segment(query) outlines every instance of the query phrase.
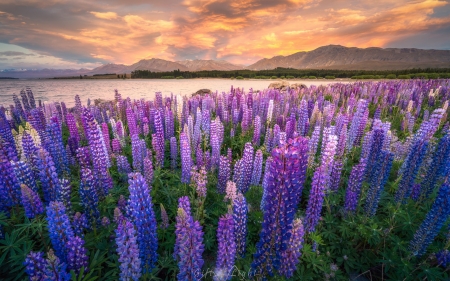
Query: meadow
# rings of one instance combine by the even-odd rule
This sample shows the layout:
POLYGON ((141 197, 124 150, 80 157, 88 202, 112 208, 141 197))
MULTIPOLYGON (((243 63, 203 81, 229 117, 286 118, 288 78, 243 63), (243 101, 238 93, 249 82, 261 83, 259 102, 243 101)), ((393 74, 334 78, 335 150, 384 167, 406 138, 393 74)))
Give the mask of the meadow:
POLYGON ((154 100, 134 100, 120 95, 120 89, 111 94, 111 101, 81 102, 79 95, 74 96, 75 106, 70 108, 63 102, 36 102, 31 88, 22 90, 19 96, 13 95, 11 107, 0 107, 0 280, 336 280, 448 280, 450 269, 450 128, 449 121, 450 79, 412 79, 339 83, 298 89, 247 91, 231 87, 230 91, 190 96, 156 94, 154 100))

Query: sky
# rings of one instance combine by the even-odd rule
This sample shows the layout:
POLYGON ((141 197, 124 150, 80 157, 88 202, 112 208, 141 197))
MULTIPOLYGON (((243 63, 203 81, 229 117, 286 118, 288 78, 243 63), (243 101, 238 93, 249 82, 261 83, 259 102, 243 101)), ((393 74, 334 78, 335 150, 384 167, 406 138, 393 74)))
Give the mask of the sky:
POLYGON ((440 49, 450 49, 450 0, 418 0, 414 1, 392 0, 230 0, 111 0, 105 1, 75 0, 0 0, 0 69, 17 68, 35 69, 48 68, 93 68, 106 63, 132 64, 142 59, 157 58, 175 61, 189 59, 218 59, 248 66, 260 59, 312 50, 321 46, 333 44, 351 47, 382 47, 440 49))

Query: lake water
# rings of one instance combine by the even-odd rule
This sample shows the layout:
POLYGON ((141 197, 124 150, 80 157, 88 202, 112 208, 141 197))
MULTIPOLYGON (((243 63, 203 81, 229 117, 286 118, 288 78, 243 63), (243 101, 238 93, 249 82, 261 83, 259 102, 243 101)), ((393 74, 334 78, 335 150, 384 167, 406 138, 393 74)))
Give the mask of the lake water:
MULTIPOLYGON (((117 89, 123 98, 129 97, 133 99, 153 99, 155 92, 161 92, 165 95, 176 94, 189 95, 200 89, 206 88, 213 91, 226 92, 230 90, 231 86, 246 89, 261 90, 266 89, 269 84, 277 80, 241 80, 219 79, 210 78, 208 79, 130 79, 125 80, 115 79, 109 80, 105 79, 91 80, 76 80, 72 79, 64 80, 0 80, 0 105, 5 105, 13 104, 12 96, 15 92, 20 98, 20 90, 30 87, 34 94, 36 100, 65 102, 68 107, 74 106, 74 96, 78 93, 84 105, 89 97, 92 101, 97 98, 106 99, 110 100, 114 98, 114 90, 117 89)), ((327 84, 335 82, 343 82, 345 81, 327 80, 302 80, 290 80, 289 83, 302 83, 308 86, 312 85, 327 84)))

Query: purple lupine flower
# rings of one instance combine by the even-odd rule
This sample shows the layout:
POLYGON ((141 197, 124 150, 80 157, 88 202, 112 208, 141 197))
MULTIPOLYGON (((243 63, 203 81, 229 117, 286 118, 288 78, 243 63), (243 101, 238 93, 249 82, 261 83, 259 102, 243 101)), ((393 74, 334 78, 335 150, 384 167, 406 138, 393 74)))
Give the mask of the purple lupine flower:
POLYGON ((253 169, 251 183, 253 185, 259 185, 261 179, 262 171, 263 158, 263 154, 261 150, 257 150, 255 154, 255 158, 253 164, 253 169))
POLYGON ((14 173, 19 183, 27 185, 27 187, 31 188, 34 192, 38 192, 38 191, 36 183, 33 172, 32 171, 29 164, 27 162, 19 161, 17 162, 11 162, 12 167, 14 171, 14 173))
POLYGON ((347 123, 344 123, 341 128, 340 131, 338 142, 336 155, 340 157, 342 157, 344 154, 346 146, 347 134, 347 123))
POLYGON ((72 115, 74 114, 69 113, 66 117, 66 123, 68 127, 70 136, 76 143, 77 145, 77 147, 80 140, 80 138, 76 122, 75 117, 72 115))
POLYGON ((71 226, 69 219, 66 213, 65 206, 61 203, 56 201, 52 201, 47 208, 47 217, 49 234, 50 240, 55 250, 56 254, 63 262, 67 261, 67 256, 69 249, 66 244, 70 239, 74 237, 74 233, 71 226))
POLYGON ((131 211, 131 215, 137 230, 137 234, 139 250, 139 256, 141 260, 144 274, 151 271, 154 267, 157 260, 157 249, 158 245, 156 229, 157 229, 156 220, 153 208, 152 198, 150 195, 150 191, 144 178, 140 173, 129 173, 129 186, 130 196, 128 205, 131 211))
POLYGON ((358 146, 361 140, 363 130, 365 127, 367 120, 366 113, 368 106, 368 104, 366 100, 362 99, 358 101, 357 108, 355 114, 353 115, 348 134, 347 141, 347 148, 348 150, 352 149, 353 146, 358 146))
POLYGON ((450 266, 450 251, 448 250, 442 250, 435 254, 438 265, 442 267, 442 268, 446 268, 449 264, 450 266))
POLYGON ((266 149, 266 151, 270 152, 272 148, 272 141, 273 137, 272 128, 268 128, 267 127, 264 141, 264 145, 266 149))
POLYGON ((440 141, 432 157, 432 161, 427 169, 426 174, 421 184, 422 187, 421 194, 424 198, 428 198, 434 189, 438 181, 441 177, 445 176, 449 169, 449 165, 448 160, 450 156, 450 135, 448 132, 440 141))
POLYGON ((35 280, 40 281, 44 280, 44 274, 46 263, 43 252, 36 252, 30 251, 26 258, 24 262, 25 269, 25 273, 29 276, 30 280, 35 280))
POLYGON ((121 145, 119 140, 117 139, 113 139, 112 142, 112 152, 116 154, 120 154, 122 151, 121 145))
POLYGON ((53 116, 50 120, 50 124, 47 127, 47 142, 51 142, 47 146, 52 157, 55 163, 55 165, 58 175, 62 175, 62 173, 69 174, 68 160, 65 148, 62 139, 62 133, 58 122, 53 116))
POLYGON ((279 269, 281 257, 281 253, 286 250, 290 237, 290 232, 295 213, 301 196, 304 181, 306 177, 307 159, 307 149, 308 151, 307 139, 302 137, 288 140, 286 145, 276 148, 272 152, 272 158, 267 188, 267 193, 264 206, 264 212, 263 227, 260 234, 260 239, 256 246, 257 250, 252 263, 252 270, 251 274, 261 276, 272 275, 274 271, 279 269))
POLYGON ((126 174, 131 173, 131 171, 132 171, 129 163, 127 157, 126 157, 122 155, 118 155, 117 157, 116 155, 117 168, 119 173, 126 174))
POLYGON ((138 130, 135 115, 131 107, 128 106, 126 109, 126 114, 128 125, 130 136, 137 135, 138 135, 138 130))
POLYGON ((246 143, 241 161, 241 165, 240 170, 241 174, 239 179, 236 183, 238 188, 241 192, 246 193, 248 190, 250 186, 252 173, 253 159, 253 147, 250 143, 246 143))
POLYGON ((273 133, 272 146, 274 148, 280 145, 280 136, 281 130, 279 125, 277 124, 275 124, 273 129, 273 133))
POLYGON ((139 257, 139 251, 137 243, 137 238, 135 229, 132 223, 126 218, 122 217, 122 218, 118 223, 117 229, 115 230, 116 236, 117 252, 119 256, 120 268, 120 281, 131 280, 138 281, 141 276, 141 261, 139 257))
POLYGON ((266 159, 264 173, 262 184, 263 193, 260 205, 260 209, 263 210, 264 208, 265 200, 267 196, 267 186, 269 182, 270 174, 270 168, 272 160, 272 157, 270 156, 266 159))
POLYGON ((171 164, 171 169, 174 170, 177 166, 178 150, 177 141, 175 137, 171 137, 170 140, 170 146, 171 164))
POLYGON ((23 205, 25 210, 25 214, 27 218, 31 219, 35 217, 36 215, 41 214, 44 212, 43 206, 38 194, 31 189, 26 185, 21 183, 22 203, 23 205))
POLYGON ((421 256, 425 253, 427 248, 433 241, 439 232, 443 225, 450 215, 450 187, 448 183, 444 183, 440 188, 435 200, 430 211, 429 211, 424 220, 415 234, 409 245, 409 250, 416 256, 421 256))
POLYGON ((358 203, 362 185, 366 163, 364 158, 360 163, 354 166, 349 177, 348 186, 346 190, 345 200, 345 204, 344 208, 347 214, 355 213, 358 203))
POLYGON ((67 265, 65 262, 61 262, 58 256, 55 255, 52 249, 50 249, 47 253, 46 266, 45 264, 44 275, 44 281, 51 280, 64 281, 68 281, 72 278, 71 277, 69 273, 67 273, 67 265))
POLYGON ((200 280, 202 276, 201 271, 204 262, 202 255, 204 250, 203 239, 203 233, 201 225, 198 221, 194 221, 190 213, 186 211, 186 206, 182 206, 187 198, 186 196, 185 199, 180 198, 179 206, 176 219, 176 228, 175 232, 176 238, 174 253, 174 259, 178 262, 179 272, 176 279, 185 281, 194 280, 200 280))
POLYGON ((227 156, 220 156, 218 178, 217 189, 220 194, 224 194, 225 192, 225 188, 227 184, 227 182, 231 177, 231 165, 227 156))
POLYGON ((301 251, 303 247, 304 237, 304 228, 301 219, 294 219, 292 228, 290 232, 290 239, 287 248, 281 254, 281 259, 280 274, 288 278, 292 277, 301 256, 301 251))
POLYGON ((309 157, 308 164, 311 166, 314 162, 317 151, 319 141, 320 137, 320 126, 316 126, 308 143, 309 151, 308 150, 309 157))
POLYGON ((233 206, 233 216, 235 227, 236 249, 237 255, 243 257, 245 256, 246 248, 247 224, 248 216, 248 207, 247 202, 245 198, 242 193, 238 193, 236 197, 232 202, 233 206))
POLYGON ((117 207, 122 211, 125 211, 127 203, 125 197, 122 195, 120 195, 117 203, 117 207))
POLYGON ((330 179, 329 189, 336 192, 339 188, 341 176, 341 172, 343 167, 343 163, 341 159, 338 159, 334 160, 331 172, 330 179))
POLYGON ((305 226, 305 230, 309 232, 314 232, 317 225, 319 221, 321 214, 322 207, 328 180, 329 180, 329 175, 325 167, 322 165, 315 170, 314 175, 312 181, 308 203, 306 211, 305 226))
POLYGON ((387 181, 388 180, 392 165, 392 161, 394 160, 394 154, 386 151, 381 151, 381 152, 373 167, 373 176, 370 177, 371 179, 367 193, 366 203, 364 207, 367 216, 374 216, 377 210, 380 199, 381 194, 387 181))
POLYGON ((256 146, 259 146, 260 144, 261 125, 261 120, 259 116, 256 116, 254 120, 254 130, 252 143, 256 146))
POLYGON ((34 167, 34 154, 36 153, 37 149, 34 143, 32 136, 25 131, 24 133, 23 131, 22 141, 22 145, 24 157, 25 157, 27 162, 32 166, 34 167))
POLYGON ((160 206, 161 212, 161 221, 162 219, 161 228, 163 229, 167 229, 169 225, 169 220, 168 215, 165 209, 163 204, 161 202, 160 206))
POLYGON ((112 187, 112 179, 108 171, 108 167, 109 159, 103 146, 101 138, 99 129, 92 115, 87 108, 83 108, 83 119, 86 125, 86 129, 89 133, 88 134, 88 141, 90 149, 93 165, 93 171, 96 175, 98 186, 97 191, 99 196, 102 197, 106 196, 112 187))
POLYGON ((100 220, 100 213, 98 207, 99 198, 96 189, 95 185, 95 181, 91 170, 87 168, 83 168, 81 171, 81 178, 80 182, 79 191, 81 202, 80 202, 83 208, 88 221, 91 228, 95 225, 99 224, 100 220))
POLYGON ((201 167, 204 166, 204 162, 203 151, 200 144, 198 144, 197 147, 196 152, 195 150, 196 156, 196 165, 197 167, 201 167))
POLYGON ((156 134, 152 134, 152 141, 153 147, 156 153, 156 165, 162 167, 164 166, 164 152, 165 148, 164 137, 164 133, 163 126, 161 118, 159 111, 157 112, 156 112, 154 118, 155 116, 154 122, 156 134))
POLYGON ((57 176, 55 165, 52 158, 49 154, 44 148, 41 148, 36 152, 35 159, 36 166, 39 172, 39 177, 41 185, 44 195, 44 201, 48 203, 48 202, 56 200, 56 190, 58 190, 60 182, 57 176))
POLYGON ((141 172, 142 172, 143 168, 144 151, 142 145, 141 140, 140 140, 138 135, 136 134, 131 136, 132 151, 133 167, 134 171, 141 172))
POLYGON ((152 162, 150 155, 146 154, 148 155, 144 158, 143 169, 145 179, 151 193, 151 185, 153 182, 153 174, 154 174, 152 162))
POLYGON ((73 270, 77 275, 84 266, 84 272, 88 272, 88 260, 87 251, 83 244, 85 243, 83 239, 77 236, 73 236, 68 239, 66 246, 68 250, 67 258, 68 270, 73 270))
POLYGON ((190 182, 191 170, 191 162, 192 164, 191 155, 191 150, 189 140, 186 134, 181 132, 180 137, 180 150, 182 166, 182 173, 181 182, 184 183, 188 183, 190 182))
POLYGON ((164 119, 165 121, 165 127, 166 131, 165 136, 166 139, 171 139, 169 138, 174 137, 174 115, 172 111, 168 108, 166 107, 165 115, 166 115, 164 119))
POLYGON ((71 195, 71 188, 72 190, 70 183, 67 179, 59 179, 60 183, 56 191, 56 201, 62 202, 65 205, 67 214, 72 214, 71 195))
POLYGON ((218 248, 217 255, 216 268, 215 272, 216 272, 214 280, 219 280, 221 281, 230 280, 232 276, 232 272, 234 264, 236 257, 235 226, 233 218, 231 214, 227 214, 219 218, 217 233, 218 248))
POLYGON ((74 233, 74 235, 79 236, 83 236, 84 230, 89 228, 88 221, 85 215, 86 214, 80 214, 82 213, 78 212, 73 216, 72 223, 72 225, 74 233))
POLYGON ((210 132, 211 130, 210 140, 212 156, 212 165, 214 168, 218 166, 219 162, 220 154, 220 150, 223 142, 224 134, 224 127, 222 123, 218 117, 216 117, 216 118, 212 123, 211 121, 211 125, 210 132))
POLYGON ((102 133, 104 141, 108 154, 111 154, 112 152, 110 142, 109 129, 107 124, 106 123, 102 123, 102 133))

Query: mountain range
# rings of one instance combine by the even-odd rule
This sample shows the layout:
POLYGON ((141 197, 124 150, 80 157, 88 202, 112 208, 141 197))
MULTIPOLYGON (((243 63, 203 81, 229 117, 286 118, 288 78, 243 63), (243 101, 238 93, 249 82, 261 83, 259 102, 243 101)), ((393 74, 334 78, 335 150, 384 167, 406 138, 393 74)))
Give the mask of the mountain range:
POLYGON ((31 78, 46 78, 62 76, 88 75, 113 73, 118 74, 130 73, 136 70, 148 70, 154 72, 164 72, 176 70, 185 71, 216 70, 239 70, 243 69, 256 70, 267 70, 279 67, 301 69, 331 69, 354 70, 395 70, 417 68, 450 68, 450 50, 429 50, 410 48, 380 48, 374 47, 366 48, 346 47, 338 45, 329 45, 320 47, 314 50, 305 52, 299 52, 286 56, 278 56, 262 59, 248 66, 233 64, 223 60, 195 60, 171 61, 154 58, 141 60, 131 65, 117 64, 106 64, 91 70, 85 69, 76 70, 72 69, 52 69, 30 70, 5 70, 0 73, 0 77, 31 78))

